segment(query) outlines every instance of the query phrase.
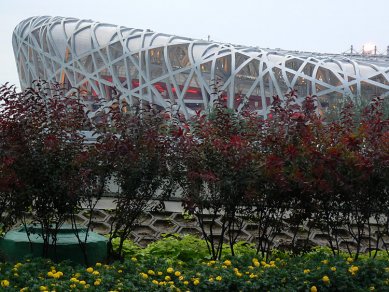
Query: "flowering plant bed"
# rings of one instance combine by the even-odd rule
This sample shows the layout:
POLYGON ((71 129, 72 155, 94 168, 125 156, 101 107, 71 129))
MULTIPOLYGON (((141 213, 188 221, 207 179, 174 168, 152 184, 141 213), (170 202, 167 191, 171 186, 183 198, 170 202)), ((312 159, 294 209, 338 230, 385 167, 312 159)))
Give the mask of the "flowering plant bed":
POLYGON ((266 261, 257 256, 253 256, 250 252, 232 257, 227 256, 218 261, 204 259, 183 261, 175 259, 149 255, 142 255, 142 251, 138 250, 136 255, 129 256, 122 262, 107 264, 98 263, 91 267, 73 266, 66 262, 56 264, 46 259, 37 258, 29 259, 16 263, 5 262, 0 264, 0 277, 1 289, 5 291, 73 291, 85 290, 90 291, 269 291, 389 291, 389 257, 384 253, 378 253, 375 260, 363 255, 356 261, 345 255, 333 256, 327 248, 319 248, 301 256, 291 256, 285 252, 274 251, 270 259, 266 261))

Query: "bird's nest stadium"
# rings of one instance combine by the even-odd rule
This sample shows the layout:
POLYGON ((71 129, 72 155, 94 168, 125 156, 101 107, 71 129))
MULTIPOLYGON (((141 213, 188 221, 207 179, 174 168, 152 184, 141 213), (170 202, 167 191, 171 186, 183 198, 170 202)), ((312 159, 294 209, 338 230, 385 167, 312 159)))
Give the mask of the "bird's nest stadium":
MULTIPOLYGON (((353 98, 362 96, 367 98, 379 95, 385 97, 389 96, 389 58, 385 56, 377 57, 335 55, 257 48, 193 39, 155 32, 145 29, 138 29, 72 18, 41 16, 24 20, 15 28, 13 36, 13 46, 22 88, 30 87, 33 80, 42 79, 54 84, 58 83, 87 92, 90 97, 97 97, 110 103, 115 87, 120 94, 120 102, 127 105, 149 103, 162 108, 176 107, 187 118, 197 110, 207 108, 215 98, 215 82, 222 98, 228 107, 239 110, 245 104, 263 116, 268 114, 273 95, 283 96, 289 89, 296 89, 299 96, 316 95, 322 107, 328 107, 338 99, 345 96, 353 98)), ((92 112, 98 112, 99 105, 91 103, 92 112)))

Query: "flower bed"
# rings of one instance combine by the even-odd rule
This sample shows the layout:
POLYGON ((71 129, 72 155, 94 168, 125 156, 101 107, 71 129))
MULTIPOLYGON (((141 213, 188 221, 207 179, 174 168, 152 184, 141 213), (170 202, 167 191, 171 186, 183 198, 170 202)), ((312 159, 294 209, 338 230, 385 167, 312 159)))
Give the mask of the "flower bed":
POLYGON ((291 256, 286 253, 275 251, 272 257, 267 261, 248 253, 233 257, 226 257, 219 261, 207 260, 203 259, 199 261, 190 260, 186 261, 149 255, 142 255, 142 250, 138 251, 137 255, 126 258, 122 263, 118 262, 108 265, 100 263, 90 267, 73 266, 66 262, 54 263, 49 260, 37 258, 15 263, 0 263, 0 278, 2 290, 17 291, 76 291, 80 290, 99 291, 269 291, 389 291, 389 257, 382 252, 374 259, 362 256, 356 261, 345 256, 332 256, 327 249, 321 248, 301 256, 291 256))

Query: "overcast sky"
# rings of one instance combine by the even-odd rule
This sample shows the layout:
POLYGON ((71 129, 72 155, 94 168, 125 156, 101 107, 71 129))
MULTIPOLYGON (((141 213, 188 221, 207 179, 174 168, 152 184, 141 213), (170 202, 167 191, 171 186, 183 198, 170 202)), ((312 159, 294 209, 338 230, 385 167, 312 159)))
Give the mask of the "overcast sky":
POLYGON ((207 39, 208 35, 215 41, 267 48, 277 48, 306 51, 340 53, 348 50, 352 44, 355 49, 362 50, 363 44, 374 43, 379 51, 385 53, 389 42, 389 0, 239 0, 186 0, 68 0, 64 1, 48 0, 0 0, 0 84, 7 82, 19 85, 11 40, 14 27, 22 20, 31 16, 41 15, 64 16, 88 19, 135 28, 147 28, 154 31, 200 39, 207 39))

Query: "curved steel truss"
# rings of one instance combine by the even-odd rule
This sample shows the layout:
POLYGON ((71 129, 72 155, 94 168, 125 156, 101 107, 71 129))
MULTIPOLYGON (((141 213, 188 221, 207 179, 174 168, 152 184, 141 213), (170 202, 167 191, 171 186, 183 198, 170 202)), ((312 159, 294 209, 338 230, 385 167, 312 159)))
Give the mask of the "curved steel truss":
POLYGON ((58 82, 82 89, 109 102, 112 95, 112 86, 120 91, 122 103, 129 104, 148 102, 165 108, 173 105, 180 109, 185 116, 190 116, 196 109, 208 107, 215 97, 213 84, 217 82, 223 98, 229 107, 239 109, 245 100, 248 105, 262 114, 267 115, 272 95, 282 96, 291 88, 296 89, 301 96, 312 94, 317 95, 323 106, 328 106, 337 98, 345 95, 350 97, 380 95, 385 97, 389 95, 389 63, 385 59, 382 64, 340 56, 270 50, 197 40, 143 30, 71 18, 42 16, 29 18, 23 21, 14 29, 13 44, 21 84, 23 88, 30 86, 32 81, 40 78, 52 82, 58 82))

